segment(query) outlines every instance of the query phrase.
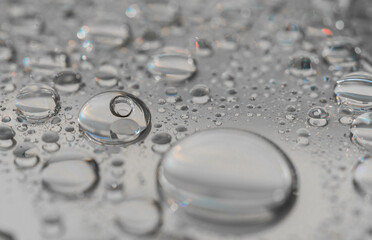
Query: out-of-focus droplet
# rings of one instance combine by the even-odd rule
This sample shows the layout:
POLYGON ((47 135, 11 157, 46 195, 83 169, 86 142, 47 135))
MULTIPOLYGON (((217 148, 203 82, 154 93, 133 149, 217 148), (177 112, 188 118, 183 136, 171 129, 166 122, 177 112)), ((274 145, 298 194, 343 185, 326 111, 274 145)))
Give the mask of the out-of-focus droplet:
POLYGON ((96 161, 90 156, 84 152, 78 151, 74 149, 64 149, 57 153, 50 158, 43 167, 41 175, 42 177, 42 182, 45 189, 56 194, 68 197, 77 197, 89 193, 97 186, 99 179, 99 170, 96 161))
POLYGON ((352 141, 368 150, 372 151, 372 112, 368 112, 358 116, 357 118, 353 120, 350 131, 351 131, 351 137, 352 141))
POLYGON ((82 78, 80 74, 73 71, 67 70, 66 70, 56 74, 53 79, 54 85, 55 83, 55 87, 59 92, 66 93, 73 93, 78 91, 81 87, 82 82, 82 78))
POLYGON ((297 77, 308 77, 316 74, 316 72, 315 65, 319 63, 319 60, 316 55, 308 52, 300 51, 290 57, 289 72, 293 75, 297 77))

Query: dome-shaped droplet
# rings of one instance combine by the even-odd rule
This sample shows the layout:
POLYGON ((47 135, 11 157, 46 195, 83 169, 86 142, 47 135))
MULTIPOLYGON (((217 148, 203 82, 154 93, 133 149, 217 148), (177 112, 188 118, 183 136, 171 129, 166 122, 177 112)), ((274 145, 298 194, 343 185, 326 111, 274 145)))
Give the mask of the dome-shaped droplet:
POLYGON ((29 121, 40 121, 45 120, 57 114, 60 108, 60 98, 57 92, 52 88, 46 85, 38 84, 33 84, 22 88, 16 97, 15 104, 17 108, 17 113, 23 118, 29 121))
POLYGON ((316 74, 316 70, 314 66, 315 65, 319 63, 319 60, 315 54, 313 54, 306 52, 301 51, 294 54, 294 55, 290 57, 289 72, 293 75, 297 77, 307 77, 316 74))
POLYGON ((1 124, 0 127, 0 150, 7 150, 13 147, 16 143, 15 139, 14 141, 15 132, 11 127, 4 124, 1 124))
POLYGON ((117 69, 113 66, 109 64, 104 64, 99 67, 97 72, 95 74, 95 79, 98 85, 104 88, 110 88, 115 86, 118 82, 118 73, 117 69))
POLYGON ((117 207, 117 211, 116 222, 120 229, 127 233, 139 236, 143 235, 147 235, 155 233, 159 228, 161 224, 161 214, 159 206, 155 202, 142 200, 129 200, 121 204, 117 207))
POLYGON ((35 76, 39 77, 48 76, 53 76, 57 72, 69 67, 70 65, 70 59, 67 53, 56 51, 50 51, 40 54, 35 54, 29 57, 23 58, 23 64, 26 70, 31 70, 35 76))
POLYGON ((210 98, 209 93, 210 90, 209 89, 206 85, 202 84, 196 84, 190 91, 190 95, 192 96, 191 101, 196 104, 204 104, 208 102, 210 98))
POLYGON ((52 156, 43 167, 42 172, 42 182, 45 189, 54 193, 69 197, 76 197, 86 193, 88 193, 94 189, 98 183, 99 179, 99 175, 98 166, 95 160, 90 156, 84 152, 82 152, 72 149, 64 149, 52 156))
POLYGON ((171 203, 171 208, 183 211, 190 215, 211 221, 230 223, 235 222, 249 222, 253 224, 267 223, 274 221, 280 212, 291 202, 293 190, 296 186, 296 179, 293 167, 284 153, 275 145, 263 137, 247 131, 228 129, 217 129, 199 132, 186 138, 174 146, 164 157, 159 167, 159 174, 160 192, 165 202, 171 203))
POLYGON ((188 50, 174 47, 165 47, 153 56, 147 66, 147 70, 151 73, 156 80, 164 80, 168 82, 175 83, 181 82, 191 77, 197 70, 195 62, 188 50))
POLYGON ((55 85, 55 88, 60 92, 68 93, 72 93, 76 92, 80 89, 82 80, 82 78, 80 74, 73 71, 68 70, 57 73, 56 76, 55 74, 53 81, 55 85))
POLYGON ((24 142, 22 143, 17 145, 17 146, 13 152, 15 158, 14 162, 18 169, 29 169, 34 167, 39 163, 40 159, 40 158, 38 154, 38 150, 34 144, 28 142, 24 142))
POLYGON ((326 41, 321 53, 321 54, 324 59, 329 65, 334 66, 334 70, 340 70, 344 68, 349 69, 354 69, 358 63, 359 57, 356 51, 356 47, 357 43, 354 39, 343 37, 335 37, 326 41))
POLYGON ((359 109, 372 109, 372 75, 368 73, 364 72, 355 72, 348 74, 344 75, 341 79, 337 81, 334 91, 337 100, 339 104, 359 109))
POLYGON ((155 31, 149 29, 145 31, 142 36, 137 38, 134 43, 135 48, 140 52, 145 52, 153 50, 160 48, 163 44, 163 40, 162 39, 155 31))
POLYGON ((372 195, 372 160, 371 156, 366 156, 359 162, 358 163, 354 169, 353 176, 353 182, 356 189, 361 195, 371 197, 372 195))
POLYGON ((94 48, 98 48, 105 49, 109 48, 120 47, 126 44, 130 37, 130 29, 128 24, 123 23, 110 20, 94 20, 88 24, 81 27, 77 33, 77 37, 82 41, 82 45, 87 51, 91 51, 94 48))
POLYGON ((363 147, 367 148, 368 150, 372 150, 372 112, 368 112, 359 116, 355 119, 353 120, 350 131, 351 131, 351 137, 353 141, 354 142, 363 147))
POLYGON ((141 139, 148 133, 148 128, 150 125, 150 112, 143 102, 138 98, 128 93, 116 91, 107 92, 101 93, 93 97, 84 104, 80 111, 78 119, 81 128, 88 137, 100 143, 107 144, 126 144, 134 142, 141 139))

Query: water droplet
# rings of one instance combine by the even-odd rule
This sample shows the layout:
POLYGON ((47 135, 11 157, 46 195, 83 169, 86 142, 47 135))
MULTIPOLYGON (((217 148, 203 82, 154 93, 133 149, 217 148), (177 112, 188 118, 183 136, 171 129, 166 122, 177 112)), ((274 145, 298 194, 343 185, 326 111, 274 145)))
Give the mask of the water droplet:
POLYGON ((104 64, 99 67, 98 72, 95 73, 95 79, 98 85, 105 88, 110 88, 116 86, 118 82, 118 74, 117 69, 113 66, 109 64, 104 64))
POLYGON ((191 77, 197 70, 195 62, 188 50, 174 47, 166 47, 161 49, 157 54, 153 55, 150 61, 147 66, 147 70, 151 73, 156 80, 164 80, 171 83, 178 83, 183 81, 191 77))
POLYGON ((160 48, 163 44, 163 41, 161 37, 155 31, 148 29, 143 33, 142 37, 137 38, 134 43, 134 47, 140 52, 145 52, 153 50, 160 48))
POLYGON ((208 102, 210 98, 209 93, 210 90, 209 89, 206 85, 202 84, 197 84, 190 90, 190 94, 192 97, 191 101, 196 104, 204 104, 208 102))
POLYGON ((311 109, 310 109, 308 113, 309 119, 308 117, 308 121, 309 125, 316 127, 323 127, 327 125, 328 124, 328 120, 329 114, 325 108, 321 107, 315 107, 311 109))
POLYGON ((15 104, 17 108, 17 112, 20 116, 28 121, 34 122, 35 121, 42 121, 47 119, 57 114, 60 108, 60 104, 59 102, 60 98, 57 92, 52 88, 46 85, 38 84, 31 84, 21 89, 16 97, 15 104))
POLYGON ((35 145, 31 143, 25 142, 18 145, 13 152, 16 158, 15 158, 14 162, 16 166, 20 169, 29 169, 34 167, 39 163, 40 159, 38 155, 38 151, 35 145))
POLYGON ((14 139, 15 133, 15 131, 9 126, 2 124, 0 126, 0 150, 3 150, 1 151, 7 150, 15 146, 16 142, 14 139))
POLYGON ((361 160, 363 161, 358 162, 358 163, 354 169, 353 176, 353 182, 356 189, 362 196, 366 196, 371 197, 372 195, 372 161, 371 156, 366 156, 361 160))
POLYGON ((87 51, 91 51, 94 48, 101 48, 103 49, 119 47, 123 46, 127 43, 131 36, 130 32, 130 28, 127 24, 109 20, 101 20, 95 21, 94 19, 90 24, 82 26, 77 33, 77 37, 82 41, 82 45, 87 51))
POLYGON ((149 235, 156 233, 159 229, 162 223, 161 218, 161 213, 160 208, 158 204, 152 201, 140 200, 129 200, 117 206, 117 216, 115 221, 119 228, 125 232, 138 236, 149 235))
POLYGON ((140 140, 147 135, 150 124, 150 113, 148 109, 142 101, 133 95, 124 92, 116 91, 111 91, 98 94, 87 101, 83 106, 80 111, 78 120, 81 128, 88 137, 100 143, 107 144, 128 144, 140 140))
POLYGON ((351 131, 351 137, 352 141, 363 147, 364 147, 369 150, 372 150, 372 112, 362 114, 355 119, 353 120, 350 131, 351 131))
POLYGON ((293 75, 297 77, 306 77, 311 76, 316 74, 316 70, 314 67, 314 65, 319 63, 319 60, 315 54, 308 53, 308 52, 301 51, 299 52, 298 52, 292 56, 291 55, 290 61, 289 72, 293 75))
POLYGON ((43 167, 42 172, 42 182, 45 189, 54 193, 69 197, 77 197, 83 194, 86 194, 92 191, 98 183, 99 179, 99 171, 97 163, 94 159, 84 152, 78 151, 74 149, 64 149, 54 155, 53 155, 43 167))
POLYGON ((193 53, 198 56, 204 57, 208 57, 212 55, 213 54, 213 50, 211 44, 205 39, 197 37, 196 37, 191 40, 190 45, 193 53))
POLYGON ((172 138, 170 134, 166 133, 157 133, 157 134, 153 136, 151 140, 152 140, 152 142, 156 144, 160 144, 161 145, 170 143, 172 138))
POLYGON ((57 51, 50 51, 40 55, 36 55, 36 54, 30 57, 27 57, 23 59, 23 64, 26 70, 27 70, 31 69, 34 75, 38 77, 49 76, 51 76, 57 72, 69 67, 70 65, 70 61, 69 57, 66 53, 57 51))
POLYGON ((325 42, 322 52, 322 56, 328 64, 332 66, 334 70, 341 70, 345 68, 348 69, 354 69, 356 66, 360 56, 356 52, 356 48, 357 42, 353 39, 345 37, 334 37, 325 42))
POLYGON ((337 100, 339 104, 363 110, 366 109, 372 109, 372 75, 368 73, 364 72, 354 72, 349 74, 344 75, 341 79, 337 81, 334 91, 337 100))
POLYGON ((55 86, 55 88, 60 92, 68 93, 72 93, 76 92, 80 89, 81 85, 82 78, 80 74, 73 71, 67 70, 57 73, 53 79, 55 86))
POLYGON ((263 224, 274 221, 291 200, 296 181, 294 170, 289 160, 281 150, 270 141, 258 135, 245 131, 229 129, 216 129, 197 133, 184 139, 172 148, 164 157, 159 168, 159 174, 160 192, 166 202, 171 203, 171 208, 180 210, 190 215, 213 222, 222 222, 226 223, 247 222, 254 224, 263 224))

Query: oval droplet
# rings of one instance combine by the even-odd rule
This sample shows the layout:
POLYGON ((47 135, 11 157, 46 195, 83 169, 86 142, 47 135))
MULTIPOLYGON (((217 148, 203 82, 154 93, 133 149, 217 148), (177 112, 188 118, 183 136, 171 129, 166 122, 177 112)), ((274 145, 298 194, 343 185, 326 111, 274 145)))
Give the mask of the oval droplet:
POLYGON ((44 188, 49 191, 58 194, 68 197, 77 197, 84 194, 87 194, 93 190, 97 185, 99 181, 99 169, 95 160, 90 156, 84 152, 78 151, 74 149, 65 149, 60 152, 52 156, 47 163, 43 166, 41 176, 42 174, 42 183, 44 188))
POLYGON ((350 131, 351 131, 351 138, 353 142, 369 150, 372 150, 372 112, 368 112, 359 116, 355 119, 353 120, 350 131))
POLYGON ((60 98, 57 92, 52 88, 46 85, 38 84, 31 84, 21 89, 16 97, 15 104, 17 108, 17 112, 20 116, 20 117, 32 122, 37 121, 42 121, 47 119, 57 114, 60 108, 60 98))
POLYGON ((296 178, 292 164, 283 152, 275 145, 263 137, 247 131, 228 129, 217 129, 199 132, 186 138, 174 146, 164 157, 159 167, 158 178, 160 185, 160 192, 165 202, 172 203, 171 209, 178 209, 192 216, 214 222, 234 223, 239 222, 245 222, 254 224, 264 224, 274 221, 293 198, 292 193, 296 186, 296 178))
POLYGON ((151 73, 156 80, 162 80, 173 83, 178 83, 183 81, 191 77, 197 70, 195 62, 188 50, 175 47, 166 47, 161 49, 157 54, 153 55, 150 61, 147 66, 147 70, 151 73))
POLYGON ((337 102, 341 105, 363 110, 372 109, 372 74, 364 72, 355 72, 348 74, 344 75, 340 80, 338 80, 334 90, 336 96, 337 102))

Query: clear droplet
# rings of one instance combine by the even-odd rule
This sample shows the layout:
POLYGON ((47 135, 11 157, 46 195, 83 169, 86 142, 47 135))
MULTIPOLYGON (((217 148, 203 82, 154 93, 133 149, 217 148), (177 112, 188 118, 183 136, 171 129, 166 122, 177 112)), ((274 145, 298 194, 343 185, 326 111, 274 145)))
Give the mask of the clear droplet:
POLYGON ((53 79, 54 85, 55 83, 55 87, 59 92, 68 93, 73 93, 78 91, 81 87, 82 82, 82 78, 80 74, 73 71, 67 70, 57 73, 53 79))
POLYGON ((369 150, 372 150, 372 114, 370 111, 359 116, 355 119, 353 120, 350 131, 351 131, 351 137, 352 141, 361 146, 369 150))
POLYGON ((269 223, 275 220, 292 199, 292 194, 296 184, 296 179, 293 167, 284 153, 270 141, 256 134, 242 130, 224 129, 216 129, 199 132, 184 139, 173 147, 164 157, 159 168, 159 174, 160 192, 165 202, 170 204, 171 209, 177 209, 192 216, 212 222, 234 223, 243 222, 253 223, 252 225, 269 223))
POLYGON ((354 72, 349 74, 344 75, 341 79, 337 81, 334 91, 338 103, 344 106, 350 107, 362 110, 372 109, 372 75, 368 73, 364 72, 354 72))
POLYGON ((196 104, 204 104, 208 102, 210 98, 209 93, 210 90, 209 89, 206 85, 202 84, 196 84, 190 91, 190 95, 192 96, 191 101, 196 104))
POLYGON ((0 150, 5 151, 3 150, 7 150, 15 146, 16 142, 14 139, 15 133, 15 132, 11 127, 4 124, 1 124, 0 127, 0 150))
POLYGON ((310 109, 308 113, 309 119, 308 117, 308 121, 309 125, 316 127, 323 127, 327 125, 328 124, 328 120, 329 114, 325 108, 321 107, 315 107, 311 109, 310 109))
POLYGON ((95 74, 95 79, 98 85, 105 88, 111 88, 117 85, 118 81, 118 73, 117 69, 113 66, 109 64, 104 64, 100 66, 98 70, 95 74))
POLYGON ((198 56, 204 57, 208 57, 212 55, 213 54, 213 50, 211 44, 205 39, 198 37, 194 37, 190 42, 190 46, 191 48, 193 53, 198 56))
POLYGON ((43 187, 48 191, 68 197, 77 197, 90 192, 97 186, 99 179, 99 169, 95 160, 90 156, 84 152, 78 151, 74 149, 64 149, 54 155, 53 155, 43 167, 41 175, 43 187))
POLYGON ((319 63, 319 60, 315 54, 313 54, 306 52, 301 51, 296 53, 290 58, 289 72, 293 75, 297 77, 306 77, 311 76, 316 74, 316 70, 314 66, 315 65, 319 63))
POLYGON ((13 152, 15 156, 15 158, 14 162, 18 169, 29 169, 34 167, 38 164, 40 160, 36 146, 31 143, 25 142, 18 145, 17 146, 13 152))
POLYGON ((38 84, 31 84, 21 89, 16 97, 15 104, 17 108, 17 112, 20 116, 28 121, 42 121, 47 119, 57 114, 60 108, 60 98, 57 92, 52 88, 46 85, 38 84))
POLYGON ((151 73, 156 80, 163 80, 172 83, 178 83, 183 81, 191 77, 197 70, 195 62, 188 50, 174 47, 165 47, 153 56, 147 66, 147 70, 151 73))
POLYGON ((362 162, 360 160, 354 169, 353 176, 353 182, 356 189, 361 195, 367 197, 371 197, 372 195, 372 159, 369 155, 362 158, 362 162))
POLYGON ((118 206, 116 211, 117 215, 115 221, 121 230, 127 233, 132 234, 137 236, 150 235, 156 233, 159 229, 162 223, 161 219, 161 215, 160 208, 158 204, 152 201, 140 200, 130 200, 124 202, 118 206))
POLYGON ((80 111, 78 119, 81 128, 88 137, 100 143, 107 144, 127 144, 135 142, 141 139, 147 135, 150 124, 150 112, 143 102, 138 98, 128 93, 116 91, 107 92, 101 93, 93 97, 84 104, 80 111))

